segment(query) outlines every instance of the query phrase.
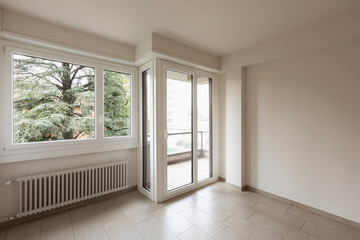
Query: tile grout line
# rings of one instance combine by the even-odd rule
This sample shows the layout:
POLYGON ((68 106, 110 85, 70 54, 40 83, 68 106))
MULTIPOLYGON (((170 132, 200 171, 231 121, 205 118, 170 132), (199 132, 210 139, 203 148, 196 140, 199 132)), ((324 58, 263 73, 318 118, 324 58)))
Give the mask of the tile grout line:
POLYGON ((230 228, 228 229, 232 229, 228 226, 225 227, 225 228, 221 230, 212 237, 210 235, 210 237, 214 239, 214 238, 222 232, 223 232, 227 229, 230 228))
MULTIPOLYGON (((252 209, 257 205, 261 203, 262 202, 255 199, 257 202, 253 205, 250 207, 248 208, 252 209)), ((264 204, 264 203, 263 202, 263 204, 264 204)))
POLYGON ((9 228, 6 229, 5 238, 2 240, 6 240, 8 236, 9 228))
MULTIPOLYGON (((222 221, 219 222, 223 223, 228 219, 237 214, 233 213, 228 217, 226 218, 222 221)), ((225 225, 226 225, 226 224, 225 223, 225 225)))
POLYGON ((40 223, 39 236, 39 240, 41 240, 42 229, 43 223, 43 217, 40 218, 40 223))
POLYGON ((348 236, 348 231, 349 233, 350 224, 349 226, 348 224, 347 229, 345 236, 348 236))
POLYGON ((251 217, 257 213, 260 213, 256 211, 253 212, 255 213, 253 213, 246 218, 244 219, 249 220, 250 220, 251 217))
POLYGON ((89 204, 91 205, 91 207, 95 213, 97 221, 101 223, 101 226, 105 233, 108 239, 109 240, 110 240, 109 234, 108 233, 105 228, 104 224, 102 220, 100 220, 100 218, 97 212, 93 206, 93 204, 89 204))
POLYGON ((74 230, 73 223, 71 219, 70 212, 68 211, 66 211, 69 219, 72 232, 74 240, 76 240, 74 230))
POLYGON ((301 227, 300 227, 299 231, 301 231, 304 226, 308 221, 309 220, 305 220, 305 221, 301 227))
POLYGON ((290 204, 289 203, 289 207, 285 210, 285 212, 289 212, 287 211, 294 205, 290 204))
POLYGON ((136 224, 133 224, 124 211, 124 217, 128 220, 130 224, 132 224, 135 229, 135 230, 141 238, 145 240, 145 238, 138 230, 136 226, 136 225, 141 223, 149 219, 151 218, 149 218, 145 219, 136 224))

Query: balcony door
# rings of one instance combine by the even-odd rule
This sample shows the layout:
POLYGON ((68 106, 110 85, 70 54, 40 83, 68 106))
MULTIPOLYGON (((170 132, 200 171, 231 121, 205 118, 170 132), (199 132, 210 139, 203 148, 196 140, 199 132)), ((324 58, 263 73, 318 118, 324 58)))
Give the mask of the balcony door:
POLYGON ((171 69, 166 69, 166 153, 166 188, 167 194, 196 186, 200 182, 213 178, 212 123, 212 78, 199 76, 195 73, 171 69))
POLYGON ((167 181, 167 190, 170 191, 187 185, 193 183, 193 99, 192 94, 193 90, 193 77, 192 75, 171 70, 167 70, 167 77, 166 82, 167 86, 167 181))

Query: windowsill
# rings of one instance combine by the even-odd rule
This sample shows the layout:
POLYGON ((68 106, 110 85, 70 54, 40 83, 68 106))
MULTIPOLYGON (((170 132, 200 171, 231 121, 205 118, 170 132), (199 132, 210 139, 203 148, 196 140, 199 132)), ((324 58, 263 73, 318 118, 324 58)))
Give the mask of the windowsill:
POLYGON ((0 151, 0 163, 7 163, 23 161, 31 160, 35 160, 49 158, 61 157, 84 154, 88 154, 92 153, 122 150, 133 149, 138 147, 137 139, 126 140, 122 139, 112 139, 112 141, 108 141, 111 139, 105 139, 101 141, 91 140, 93 142, 88 142, 74 143, 74 141, 62 142, 61 145, 56 146, 46 143, 40 143, 41 145, 31 148, 13 148, 2 148, 0 151))

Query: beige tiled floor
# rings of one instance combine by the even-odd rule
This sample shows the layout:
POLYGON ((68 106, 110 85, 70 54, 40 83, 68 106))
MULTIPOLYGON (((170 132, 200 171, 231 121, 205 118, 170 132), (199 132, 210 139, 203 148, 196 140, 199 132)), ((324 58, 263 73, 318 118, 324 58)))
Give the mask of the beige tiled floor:
POLYGON ((0 230, 0 240, 83 240, 114 240, 118 239, 135 240, 170 240, 174 239, 189 240, 207 240, 211 239, 224 240, 282 240, 360 240, 360 229, 355 228, 359 225, 353 223, 349 226, 345 224, 268 197, 250 192, 242 192, 229 184, 218 182, 194 192, 186 194, 161 204, 155 204, 136 191, 121 195, 51 216, 22 224, 6 229, 0 230))
MULTIPOLYGON (((168 165, 168 190, 171 190, 188 184, 192 182, 192 180, 191 176, 192 172, 191 162, 192 161, 189 160, 180 162, 176 163, 173 163, 168 165)), ((209 178, 209 159, 207 158, 199 158, 198 161, 198 180, 200 181, 209 178)))

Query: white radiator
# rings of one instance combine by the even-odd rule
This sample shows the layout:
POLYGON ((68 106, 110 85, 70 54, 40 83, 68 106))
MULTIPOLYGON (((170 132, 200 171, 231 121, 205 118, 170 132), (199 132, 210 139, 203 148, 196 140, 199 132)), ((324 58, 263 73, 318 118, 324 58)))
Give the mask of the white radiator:
POLYGON ((20 210, 16 217, 22 217, 49 210, 85 200, 122 190, 128 188, 128 162, 124 161, 79 168, 23 177, 16 179, 20 185, 20 210))

